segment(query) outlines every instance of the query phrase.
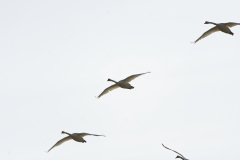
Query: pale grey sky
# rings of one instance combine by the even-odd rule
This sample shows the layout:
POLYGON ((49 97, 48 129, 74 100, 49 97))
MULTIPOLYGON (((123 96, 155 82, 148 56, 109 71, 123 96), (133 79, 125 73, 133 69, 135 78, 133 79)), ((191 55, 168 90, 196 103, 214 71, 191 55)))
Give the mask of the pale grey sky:
POLYGON ((1 109, 0 120, 1 131, 0 156, 1 160, 64 160, 68 159, 75 160, 83 159, 90 160, 174 160, 176 154, 162 147, 161 143, 178 151, 191 160, 209 160, 238 159, 240 155, 239 150, 240 136, 240 92, 240 44, 240 25, 232 28, 233 36, 219 32, 211 35, 195 44, 190 44, 213 25, 204 24, 205 21, 222 22, 240 22, 240 0, 221 1, 217 0, 201 0, 194 1, 188 0, 176 1, 143 0, 99 1, 95 0, 81 1, 25 1, 4 1, 0 2, 0 74, 0 105, 1 109), (138 78, 130 83, 136 88, 132 90, 117 89, 99 99, 95 98, 107 87, 113 84, 106 79, 120 80, 130 75, 148 71, 152 72, 138 78), (71 133, 86 132, 106 135, 106 137, 85 137, 87 143, 67 142, 47 153, 48 149, 64 136, 60 131, 66 131, 71 133))

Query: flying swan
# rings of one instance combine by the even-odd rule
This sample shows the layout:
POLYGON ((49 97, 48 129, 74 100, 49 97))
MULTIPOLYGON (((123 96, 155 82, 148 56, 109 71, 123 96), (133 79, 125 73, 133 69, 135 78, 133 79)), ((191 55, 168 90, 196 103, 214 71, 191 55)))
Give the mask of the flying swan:
POLYGON ((139 76, 143 75, 144 74, 149 73, 151 72, 147 72, 145 73, 144 73, 132 75, 124 79, 117 82, 111 79, 106 80, 109 81, 111 81, 115 83, 115 84, 110 86, 103 91, 97 98, 99 98, 104 95, 108 93, 108 92, 113 90, 119 87, 126 89, 131 89, 135 88, 128 83, 130 82, 139 76))
POLYGON ((172 151, 178 154, 176 158, 179 158, 183 160, 189 160, 186 158, 181 154, 176 151, 172 150, 173 149, 168 148, 162 144, 164 148, 165 147, 167 149, 172 151), (180 155, 180 156, 179 157, 179 155, 180 155))
POLYGON ((203 24, 211 24, 215 25, 215 26, 204 33, 195 41, 192 43, 195 43, 204 38, 215 32, 220 31, 221 31, 228 34, 233 35, 235 34, 228 28, 233 27, 237 25, 240 25, 240 23, 231 22, 225 23, 219 23, 209 22, 207 21, 203 24))
POLYGON ((100 135, 85 133, 75 133, 71 134, 64 131, 62 131, 62 134, 67 134, 68 136, 60 140, 53 146, 46 152, 48 152, 54 148, 54 147, 58 146, 67 141, 72 139, 78 142, 86 143, 86 141, 82 138, 85 136, 91 135, 92 136, 102 136, 106 137, 104 135, 100 135))

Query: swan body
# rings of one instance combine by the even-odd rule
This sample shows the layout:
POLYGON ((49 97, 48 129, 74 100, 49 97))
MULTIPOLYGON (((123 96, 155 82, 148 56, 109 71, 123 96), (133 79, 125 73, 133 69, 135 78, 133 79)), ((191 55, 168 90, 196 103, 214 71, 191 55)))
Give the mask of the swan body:
POLYGON ((108 93, 108 92, 120 87, 120 88, 129 89, 133 89, 134 87, 130 85, 132 84, 128 83, 133 80, 139 76, 143 75, 144 74, 149 73, 151 72, 148 72, 144 73, 132 75, 122 80, 118 81, 118 82, 111 79, 106 80, 109 81, 116 83, 112 85, 105 89, 97 98, 99 98, 104 95, 108 93))
POLYGON ((231 22, 225 23, 216 23, 207 21, 203 24, 211 24, 215 25, 215 26, 204 33, 195 41, 192 43, 195 43, 204 38, 215 32, 221 31, 227 34, 234 35, 234 33, 229 29, 232 27, 237 26, 235 25, 240 25, 240 23, 231 22))
POLYGON ((120 87, 126 89, 133 89, 134 87, 129 84, 130 83, 123 81, 125 80, 119 80, 121 81, 117 82, 111 79, 108 79, 108 81, 111 81, 118 85, 120 87))
POLYGON ((167 147, 162 144, 164 148, 165 148, 174 152, 178 154, 176 157, 177 158, 179 158, 183 160, 190 160, 186 158, 181 154, 176 151, 171 149, 167 147))
POLYGON ((75 141, 85 143, 87 142, 82 138, 85 136, 91 135, 92 136, 103 136, 105 135, 100 135, 85 133, 75 133, 71 134, 67 132, 63 131, 62 130, 62 134, 67 134, 68 136, 60 140, 48 150, 48 152, 54 148, 54 147, 58 146, 67 141, 73 139, 75 141))

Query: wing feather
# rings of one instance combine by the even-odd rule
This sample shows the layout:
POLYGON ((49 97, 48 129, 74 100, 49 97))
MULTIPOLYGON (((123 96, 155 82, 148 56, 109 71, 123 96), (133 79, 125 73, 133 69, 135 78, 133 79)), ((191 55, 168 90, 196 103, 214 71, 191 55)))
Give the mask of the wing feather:
POLYGON ((178 154, 184 158, 186 159, 184 156, 176 151, 173 150, 167 147, 162 144, 164 148, 165 147, 167 149, 172 151, 178 154))
POLYGON ((204 33, 195 41, 192 43, 195 43, 204 38, 215 32, 219 31, 219 30, 216 26, 210 29, 204 33))
POLYGON ((233 27, 239 25, 240 25, 240 23, 230 22, 226 23, 223 24, 226 25, 228 27, 233 27))
POLYGON ((113 84, 115 85, 112 85, 104 90, 97 98, 99 98, 104 95, 108 93, 108 92, 113 90, 119 87, 117 84, 113 84))
POLYGON ((105 138, 105 135, 100 135, 87 133, 78 133, 78 136, 82 137, 87 136, 104 136, 105 138))
POLYGON ((140 76, 144 74, 149 73, 151 72, 147 72, 145 73, 144 73, 132 75, 124 79, 123 81, 128 82, 128 83, 133 80, 139 76, 140 76))
POLYGON ((48 152, 54 148, 55 147, 60 145, 65 142, 72 139, 70 138, 72 137, 68 136, 60 140, 53 146, 48 150, 48 152))

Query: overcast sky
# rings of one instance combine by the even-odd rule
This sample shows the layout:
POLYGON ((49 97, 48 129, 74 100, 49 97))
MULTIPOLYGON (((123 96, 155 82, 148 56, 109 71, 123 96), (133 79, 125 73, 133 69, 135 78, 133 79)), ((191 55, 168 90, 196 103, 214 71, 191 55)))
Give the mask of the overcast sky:
POLYGON ((240 22, 240 0, 221 1, 217 0, 171 0, 167 1, 153 0, 124 0, 112 1, 108 0, 62 1, 53 0, 31 1, 13 1, 1 0, 0 5, 0 109, 0 126, 1 130, 0 153, 0 160, 81 160, 174 160, 176 154, 162 147, 161 143, 170 148, 177 150, 190 160, 211 160, 238 159, 240 155, 239 149, 240 137, 240 100, 240 25, 232 28, 233 36, 221 32, 215 33, 195 44, 191 43, 214 25, 203 23, 208 20, 216 23, 227 22, 240 22), (107 87, 114 83, 107 81, 108 77, 117 81, 131 75, 150 71, 152 73, 143 75, 130 83, 135 87, 133 90, 117 89, 98 99, 96 97, 107 87), (67 142, 47 153, 45 152, 64 136, 61 131, 76 133, 86 132, 106 135, 106 137, 85 137, 87 143, 67 142))

